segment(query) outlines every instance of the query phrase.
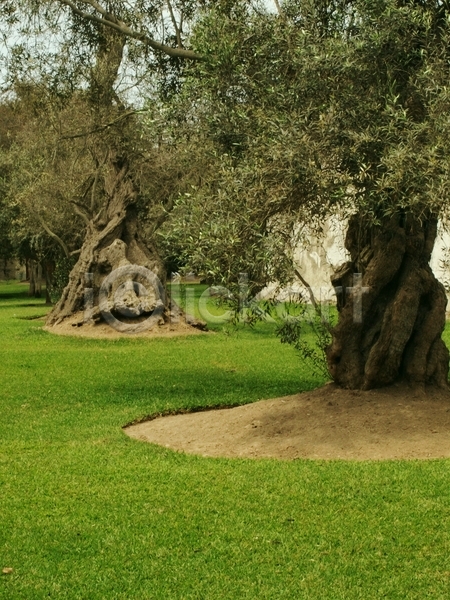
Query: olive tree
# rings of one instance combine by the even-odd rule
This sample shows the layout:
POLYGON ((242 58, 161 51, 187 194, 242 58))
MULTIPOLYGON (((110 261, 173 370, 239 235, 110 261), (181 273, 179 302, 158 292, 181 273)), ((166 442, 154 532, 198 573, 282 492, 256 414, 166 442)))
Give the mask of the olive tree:
MULTIPOLYGON (((275 260, 286 253, 294 226, 307 224, 318 230, 330 214, 348 218, 346 245, 350 259, 335 272, 332 281, 337 293, 339 319, 327 351, 328 369, 335 382, 345 387, 366 389, 405 380, 413 384, 447 385, 449 354, 441 336, 445 323, 446 293, 429 266, 439 218, 448 216, 449 159, 447 149, 449 137, 449 7, 447 2, 381 0, 367 1, 288 1, 278 4, 279 14, 250 10, 243 2, 240 11, 210 10, 196 31, 196 48, 209 58, 192 73, 190 94, 198 93, 197 117, 218 145, 218 177, 197 193, 197 206, 208 207, 198 236, 191 225, 187 248, 202 263, 195 246, 209 244, 212 229, 232 232, 229 224, 234 222, 234 237, 216 236, 230 265, 237 250, 239 270, 257 273, 254 262, 258 257, 248 242, 268 235, 273 230, 284 230, 286 244, 272 245, 272 256, 260 252, 262 260, 275 260), (249 263, 246 269, 242 250, 247 247, 249 263)), ((206 269, 212 273, 223 260, 218 249, 203 260, 206 269)), ((188 226, 191 220, 184 200, 173 214, 188 226)), ((225 280, 231 274, 222 269, 225 280)))
POLYGON ((34 126, 34 133, 15 148, 18 158, 15 192, 34 214, 46 233, 56 239, 66 254, 77 254, 78 259, 70 274, 69 282, 48 318, 48 324, 57 323, 83 308, 86 273, 91 274, 95 295, 108 272, 121 264, 135 264, 148 268, 164 283, 166 271, 151 237, 170 208, 171 197, 181 180, 184 166, 188 172, 192 165, 175 149, 170 160, 164 150, 171 142, 166 139, 152 139, 149 115, 146 127, 135 96, 136 83, 156 93, 168 95, 176 87, 182 67, 180 60, 195 60, 199 55, 183 46, 185 31, 193 12, 193 2, 136 2, 132 4, 118 0, 102 5, 92 0, 24 0, 3 5, 1 14, 5 28, 9 26, 8 69, 10 94, 25 86, 45 89, 46 102, 35 102, 28 133, 34 126), (81 247, 73 249, 74 236, 60 236, 52 225, 58 212, 65 220, 72 215, 72 222, 81 223, 84 231, 81 247), (154 218, 144 235, 142 214, 154 218))

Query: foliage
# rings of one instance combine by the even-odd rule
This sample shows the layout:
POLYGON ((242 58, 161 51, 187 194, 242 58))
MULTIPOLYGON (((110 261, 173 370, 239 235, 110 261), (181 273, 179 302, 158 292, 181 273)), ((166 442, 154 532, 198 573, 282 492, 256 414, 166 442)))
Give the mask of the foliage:
POLYGON ((290 305, 286 303, 286 311, 277 329, 277 334, 282 343, 287 343, 295 348, 304 363, 310 367, 312 373, 330 379, 326 355, 326 349, 331 342, 331 330, 335 322, 335 315, 331 314, 329 304, 319 304, 313 305, 294 303, 295 314, 290 314, 290 305))
POLYGON ((191 141, 208 149, 205 160, 209 167, 201 186, 177 201, 167 240, 175 238, 190 267, 227 286, 243 272, 251 273, 250 279, 262 285, 275 276, 286 282, 293 276, 291 247, 296 243, 295 234, 306 236, 311 229, 319 233, 326 217, 337 213, 343 218, 357 211, 375 225, 394 212, 412 213, 420 219, 432 214, 447 215, 450 166, 446 148, 450 133, 448 77, 449 19, 444 4, 376 0, 372 2, 285 2, 282 15, 267 13, 262 6, 243 2, 220 3, 209 9, 194 29, 193 44, 206 59, 190 68, 183 91, 176 100, 185 111, 178 110, 199 134, 191 141))
POLYGON ((10 201, 7 197, 11 171, 9 162, 6 158, 7 153, 18 127, 18 122, 11 107, 6 105, 0 105, 0 259, 9 259, 13 257, 16 250, 13 230, 19 214, 19 208, 16 203, 10 201))
POLYGON ((192 156, 176 146, 165 131, 161 137, 156 125, 161 119, 161 99, 176 93, 184 63, 170 53, 170 49, 185 51, 179 47, 186 43, 195 6, 191 0, 179 0, 168 5, 169 11, 163 10, 164 3, 136 2, 133 7, 119 1, 108 3, 109 16, 114 13, 142 34, 139 38, 120 34, 107 25, 109 17, 104 13, 98 21, 98 6, 78 0, 71 8, 64 1, 23 1, 5 10, 0 17, 11 35, 1 76, 7 75, 4 85, 10 102, 21 116, 22 129, 8 150, 6 159, 10 168, 8 198, 21 209, 21 236, 28 237, 40 234, 61 248, 57 262, 66 262, 81 250, 86 233, 107 227, 114 214, 121 214, 128 205, 132 205, 146 231, 148 247, 153 251, 155 242, 154 234, 170 210, 173 196, 185 188, 196 168, 192 156), (117 170, 127 171, 123 194, 108 185, 117 170), (159 38, 164 47, 162 53, 151 54, 143 36, 159 38), (145 111, 142 107, 142 90, 148 91, 145 111), (123 200, 120 208, 112 200, 115 196, 123 200))
POLYGON ((56 303, 61 296, 64 289, 68 283, 69 279, 69 275, 76 261, 75 261, 74 257, 67 257, 59 255, 54 262, 54 270, 52 274, 51 281, 47 284, 49 296, 52 303, 56 303))
POLYGON ((18 213, 17 207, 6 202, 2 195, 1 182, 0 184, 0 258, 5 260, 12 258, 15 254, 15 248, 12 229, 18 213))
POLYGON ((48 228, 59 237, 66 246, 65 251, 76 249, 83 226, 71 203, 80 174, 86 167, 86 163, 79 154, 71 153, 67 145, 60 138, 60 126, 62 121, 70 122, 69 111, 64 111, 56 104, 49 90, 25 87, 17 90, 18 96, 13 108, 21 127, 4 157, 9 169, 9 182, 6 197, 20 208, 21 217, 18 234, 23 238, 38 234, 46 236, 50 242, 56 243, 48 234, 48 228))
MULTIPOLYGON (((235 179, 236 173, 227 163, 227 157, 223 158, 219 166, 213 157, 210 163, 218 167, 214 175, 205 172, 204 176, 219 177, 221 185, 225 181, 230 185, 214 190, 215 185, 207 182, 190 190, 176 199, 173 212, 165 228, 160 233, 163 246, 169 251, 178 255, 189 270, 201 273, 207 282, 224 285, 232 291, 238 286, 239 274, 245 274, 248 281, 249 293, 254 296, 266 283, 275 279, 285 280, 286 265, 287 261, 285 232, 281 228, 281 222, 274 222, 270 228, 262 222, 264 218, 263 210, 255 203, 252 210, 245 203, 245 183, 235 179)), ((291 229, 293 224, 282 224, 291 229)))

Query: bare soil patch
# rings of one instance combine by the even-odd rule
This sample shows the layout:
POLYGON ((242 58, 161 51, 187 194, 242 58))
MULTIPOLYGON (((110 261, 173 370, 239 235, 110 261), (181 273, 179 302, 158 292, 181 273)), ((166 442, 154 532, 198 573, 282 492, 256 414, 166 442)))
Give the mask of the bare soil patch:
POLYGON ((450 391, 434 389, 420 390, 400 386, 368 391, 343 390, 332 383, 316 390, 282 398, 260 401, 239 407, 160 417, 126 427, 125 432, 131 437, 187 453, 214 457, 297 459, 301 458, 318 459, 373 460, 400 459, 426 459, 450 457, 450 391))
POLYGON ((211 333, 192 326, 181 319, 177 323, 173 322, 160 325, 156 325, 145 331, 138 333, 129 333, 119 332, 105 322, 96 323, 83 323, 83 313, 80 312, 56 325, 50 326, 45 326, 43 330, 59 335, 101 339, 113 339, 135 337, 153 338, 162 337, 170 337, 211 333))

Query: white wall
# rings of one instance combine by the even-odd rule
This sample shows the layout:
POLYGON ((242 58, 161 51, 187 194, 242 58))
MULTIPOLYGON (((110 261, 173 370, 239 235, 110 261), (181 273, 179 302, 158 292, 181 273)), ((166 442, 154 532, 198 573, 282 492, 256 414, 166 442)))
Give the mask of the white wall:
MULTIPOLYGON (((295 259, 299 271, 312 289, 317 300, 335 300, 334 292, 330 282, 330 277, 336 268, 348 259, 348 254, 344 246, 346 223, 341 220, 334 218, 324 225, 324 239, 309 239, 306 244, 299 245, 295 253, 295 259)), ((446 287, 450 292, 450 265, 444 265, 443 262, 450 251, 450 234, 440 228, 431 259, 431 266, 436 276, 446 287)), ((262 297, 272 296, 277 285, 273 284, 261 292, 262 297)), ((304 287, 300 284, 292 286, 294 290, 300 290, 304 287)))

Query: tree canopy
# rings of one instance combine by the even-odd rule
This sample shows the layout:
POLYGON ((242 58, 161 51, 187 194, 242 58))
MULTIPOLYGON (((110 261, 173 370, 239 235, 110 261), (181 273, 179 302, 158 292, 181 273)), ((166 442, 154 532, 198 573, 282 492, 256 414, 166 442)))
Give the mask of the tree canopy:
MULTIPOLYGON (((212 237, 206 232, 237 215, 235 225, 242 230, 234 238, 248 239, 245 222, 249 220, 262 236, 266 228, 292 227, 294 223, 320 226, 329 214, 349 215, 359 211, 375 224, 399 211, 410 212, 420 219, 433 215, 448 216, 447 192, 450 170, 447 148, 449 133, 448 49, 449 23, 443 3, 379 2, 285 3, 282 16, 251 11, 241 6, 246 15, 211 9, 194 32, 196 49, 209 59, 192 67, 182 106, 205 135, 215 139, 219 166, 211 182, 198 191, 198 206, 208 206, 212 212, 203 211, 206 240, 212 237)), ((179 203, 180 228, 189 223, 193 195, 179 203)), ((242 271, 242 248, 238 242, 233 259, 242 271)), ((197 237, 186 253, 195 256, 197 237)), ((190 223, 197 228, 199 222, 196 214, 190 223)))

